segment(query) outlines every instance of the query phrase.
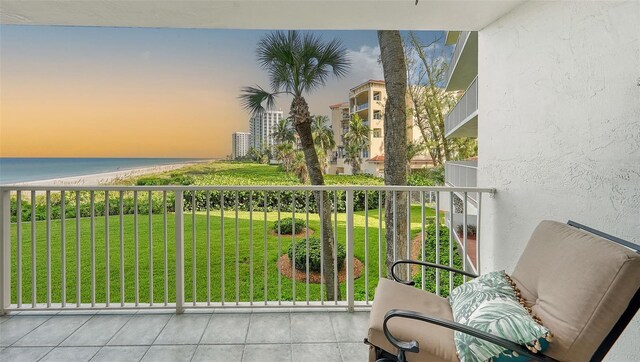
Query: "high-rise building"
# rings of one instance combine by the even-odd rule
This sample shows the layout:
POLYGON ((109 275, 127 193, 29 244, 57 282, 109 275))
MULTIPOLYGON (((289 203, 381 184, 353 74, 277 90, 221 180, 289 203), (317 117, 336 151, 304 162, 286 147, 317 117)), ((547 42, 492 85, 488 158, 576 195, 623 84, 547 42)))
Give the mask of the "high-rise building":
POLYGON ((232 135, 232 158, 235 159, 246 156, 249 150, 250 146, 250 138, 251 134, 246 132, 234 132, 232 135))
POLYGON ((283 111, 265 111, 258 115, 252 116, 250 120, 250 131, 251 137, 250 142, 250 146, 257 149, 271 148, 275 145, 275 141, 273 137, 273 131, 275 126, 284 116, 283 111))

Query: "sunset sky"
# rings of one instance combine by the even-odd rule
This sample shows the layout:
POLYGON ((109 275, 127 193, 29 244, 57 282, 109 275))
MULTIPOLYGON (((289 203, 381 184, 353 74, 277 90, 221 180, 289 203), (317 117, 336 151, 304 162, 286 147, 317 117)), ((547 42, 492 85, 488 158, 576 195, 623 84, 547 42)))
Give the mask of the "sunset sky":
MULTIPOLYGON (((265 87, 269 85, 265 74, 256 63, 255 46, 266 31, 237 30, 154 29, 11 26, 0 26, 0 157, 223 157, 230 153, 231 133, 235 131, 248 131, 248 113, 243 110, 237 97, 242 86, 259 84, 265 87)), ((331 79, 327 86, 307 97, 312 113, 329 115, 329 105, 347 100, 349 88, 369 79, 383 79, 381 67, 378 63, 379 50, 376 31, 318 31, 324 39, 341 38, 347 48, 352 67, 349 77, 339 80, 331 79)), ((427 42, 444 34, 438 32, 423 32, 419 35, 427 42)), ((288 102, 283 98, 277 106, 288 114, 288 102)))

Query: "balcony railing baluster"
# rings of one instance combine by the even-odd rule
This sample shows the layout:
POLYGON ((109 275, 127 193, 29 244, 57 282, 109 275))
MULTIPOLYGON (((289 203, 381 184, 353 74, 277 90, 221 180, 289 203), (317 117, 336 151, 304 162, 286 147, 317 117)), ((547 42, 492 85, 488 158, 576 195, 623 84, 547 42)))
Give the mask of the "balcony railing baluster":
MULTIPOLYGON (((206 307, 310 307, 329 306, 349 309, 370 306, 374 297, 370 291, 376 284, 376 261, 378 277, 386 278, 386 248, 383 206, 385 197, 392 197, 387 203, 393 208, 394 233, 392 249, 396 258, 409 258, 446 263, 451 266, 478 270, 480 232, 478 224, 475 242, 467 224, 481 219, 481 193, 491 193, 492 189, 450 187, 378 186, 140 186, 51 187, 1 186, 0 191, 2 207, 1 224, 3 273, 0 283, 2 311, 176 308, 178 314, 187 309, 206 307), (320 219, 325 207, 330 207, 334 252, 329 257, 333 259, 333 279, 328 282, 331 299, 326 303, 327 286, 324 282, 325 263, 320 260, 319 275, 314 274, 312 239, 319 238, 320 242, 327 231, 320 219), (449 196, 449 209, 455 211, 454 197, 461 198, 462 235, 458 236, 449 218, 448 250, 444 250, 447 241, 441 239, 440 209, 442 192, 449 196), (75 225, 75 240, 66 248, 65 210, 75 225), (227 218, 235 225, 232 242, 225 243, 227 218), (399 219, 397 211, 406 211, 407 230, 399 233, 399 219), (283 213, 292 217, 292 233, 284 235, 283 213), (162 303, 156 303, 154 287, 163 284, 162 303), (46 274, 38 275, 38 257, 46 261, 46 274), (162 272, 154 269, 156 252, 163 259, 162 272), (66 294, 66 286, 75 285, 75 303, 66 294), (338 265, 338 248, 345 246, 344 265, 338 265), (43 191, 43 215, 39 216, 37 201, 43 191), (185 259, 185 232, 192 233, 186 251, 191 251, 185 259), (115 246, 110 243, 110 227, 118 234, 115 246), (377 215, 377 235, 371 233, 369 227, 377 215), (263 233, 263 243, 254 243, 254 232, 263 233), (189 213, 190 231, 185 230, 185 208, 189 213), (154 232, 154 222, 162 222, 162 233, 154 232), (263 224, 253 219, 262 207, 263 224), (422 245, 411 251, 412 239, 418 239, 422 245), (226 293, 234 290, 233 303, 227 303, 226 293), (219 241, 210 233, 219 224, 219 241), (112 285, 117 296, 119 302, 111 303, 112 285), (255 278, 263 279, 263 286, 255 289, 255 278), (407 248, 400 249, 400 240, 406 237, 407 248), (290 240, 292 249, 290 261, 286 258, 290 240), (226 253, 233 256, 233 263, 226 263, 226 253), (42 233, 42 245, 38 250, 38 233, 42 233), (167 219, 172 212, 175 217, 171 225, 167 219), (65 257, 75 255, 75 265, 65 257), (472 195, 477 194, 477 206, 473 205, 472 195), (212 251, 211 241, 221 243, 212 251), (64 277, 68 268, 76 274, 64 277), (169 246, 169 237, 174 237, 175 245, 169 246), (25 210, 30 195, 31 210, 25 210), (30 220, 31 233, 24 229, 30 220), (41 230, 37 217, 43 217, 41 230), (70 202, 75 202, 73 209, 66 206, 70 202), (185 286, 185 268, 189 277, 185 286), (296 226, 295 218, 304 219, 296 226), (327 206, 323 202, 327 196, 330 201, 327 206), (433 222, 430 209, 435 208, 433 222), (296 270, 296 258, 301 261, 296 270), (104 215, 104 222, 96 220, 104 215), (175 282, 175 290, 168 289, 175 282)), ((408 270, 410 277, 422 279, 416 286, 422 289, 434 288, 437 294, 445 295, 461 280, 441 278, 443 274, 408 270)), ((324 244, 319 242, 320 255, 324 255, 324 244)))

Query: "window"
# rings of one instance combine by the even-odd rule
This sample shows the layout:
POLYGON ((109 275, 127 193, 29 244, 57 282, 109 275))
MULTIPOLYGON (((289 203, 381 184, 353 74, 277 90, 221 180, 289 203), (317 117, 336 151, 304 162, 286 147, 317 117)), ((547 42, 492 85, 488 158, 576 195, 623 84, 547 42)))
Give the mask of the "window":
POLYGON ((363 157, 364 158, 368 158, 369 156, 369 152, 366 148, 365 151, 364 149, 362 153, 363 157))
POLYGON ((377 110, 373 112, 373 118, 377 120, 381 120, 382 118, 382 116, 381 111, 377 110))
POLYGON ((373 131, 373 137, 376 138, 382 138, 382 132, 380 128, 374 128, 373 131))
POLYGON ((373 100, 378 101, 380 101, 381 97, 381 96, 380 92, 374 92, 373 96, 373 100))

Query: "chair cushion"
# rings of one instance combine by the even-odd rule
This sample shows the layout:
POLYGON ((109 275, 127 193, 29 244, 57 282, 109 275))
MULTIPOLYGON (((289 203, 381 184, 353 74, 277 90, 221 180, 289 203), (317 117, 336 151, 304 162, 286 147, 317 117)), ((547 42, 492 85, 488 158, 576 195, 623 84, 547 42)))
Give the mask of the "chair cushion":
POLYGON ((589 360, 627 307, 630 300, 640 286, 640 255, 618 244, 562 223, 551 221, 543 221, 538 225, 511 275, 527 305, 546 327, 552 331, 554 339, 545 353, 559 360, 576 361, 589 360))
MULTIPOLYGON (((549 335, 549 330, 537 323, 524 307, 520 303, 509 278, 503 270, 483 275, 459 286, 452 291, 449 300, 452 307, 454 321, 529 347, 532 352, 543 351, 548 344, 546 339, 549 335)), ((483 361, 503 358, 514 362, 520 360, 527 361, 528 359, 502 347, 473 336, 460 332, 455 332, 455 342, 460 360, 464 362, 475 361, 483 361)))
MULTIPOLYGON (((397 355, 397 351, 386 338, 383 331, 383 322, 385 314, 391 309, 400 309, 409 310, 448 320, 453 320, 451 308, 446 299, 410 286, 405 285, 386 279, 381 279, 376 289, 374 305, 371 309, 368 336, 369 342, 392 354, 397 355)), ((407 353, 407 361, 458 361, 454 341, 453 330, 423 322, 413 320, 396 318, 389 321, 388 325, 391 332, 395 337, 401 340, 416 340, 419 344, 419 353, 407 353)))

